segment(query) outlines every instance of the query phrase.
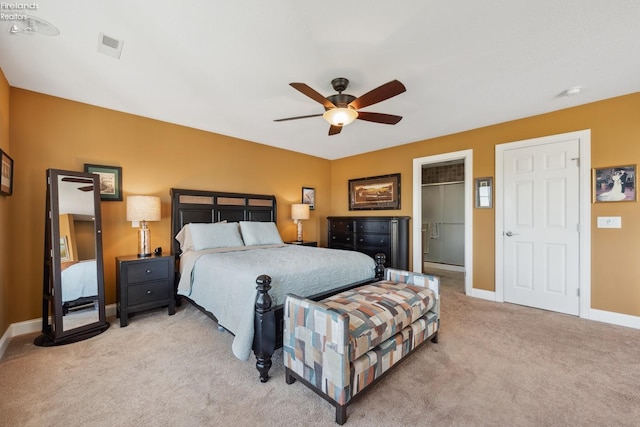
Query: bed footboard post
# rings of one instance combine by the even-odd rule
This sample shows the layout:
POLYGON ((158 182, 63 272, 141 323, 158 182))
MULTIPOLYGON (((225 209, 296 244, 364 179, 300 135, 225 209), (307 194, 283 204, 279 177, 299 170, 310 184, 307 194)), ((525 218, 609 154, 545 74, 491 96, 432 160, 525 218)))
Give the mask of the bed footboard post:
POLYGON ((268 292, 271 287, 271 278, 267 275, 261 275, 256 280, 258 293, 256 297, 255 306, 254 335, 253 348, 256 359, 256 367, 259 372, 261 382, 267 382, 269 377, 268 372, 272 365, 271 357, 275 349, 276 326, 275 313, 272 308, 272 300, 268 292))
POLYGON ((385 269, 386 255, 383 253, 377 253, 374 258, 374 259, 376 263, 375 271, 375 275, 376 279, 381 280, 384 278, 385 269))

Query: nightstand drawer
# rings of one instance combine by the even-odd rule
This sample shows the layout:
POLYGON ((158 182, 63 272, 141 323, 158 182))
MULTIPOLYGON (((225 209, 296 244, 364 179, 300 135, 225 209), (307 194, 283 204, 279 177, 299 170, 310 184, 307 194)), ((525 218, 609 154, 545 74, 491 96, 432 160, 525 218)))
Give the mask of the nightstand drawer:
POLYGON ((128 304, 132 306, 161 300, 169 300, 169 293, 167 281, 157 281, 131 286, 127 288, 128 304))
POLYGON ((128 282, 130 284, 149 281, 167 279, 169 276, 169 264, 166 262, 156 262, 151 261, 147 262, 140 262, 133 264, 127 266, 128 282))

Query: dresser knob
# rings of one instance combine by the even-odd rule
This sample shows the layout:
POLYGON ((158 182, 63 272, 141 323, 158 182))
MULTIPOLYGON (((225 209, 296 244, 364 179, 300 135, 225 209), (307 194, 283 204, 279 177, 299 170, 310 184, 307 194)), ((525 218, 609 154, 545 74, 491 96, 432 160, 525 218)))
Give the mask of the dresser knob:
POLYGON ((147 295, 151 295, 152 291, 150 290, 148 290, 146 291, 147 295))
POLYGON ((147 269, 146 272, 146 274, 151 274, 152 270, 151 269, 147 269))

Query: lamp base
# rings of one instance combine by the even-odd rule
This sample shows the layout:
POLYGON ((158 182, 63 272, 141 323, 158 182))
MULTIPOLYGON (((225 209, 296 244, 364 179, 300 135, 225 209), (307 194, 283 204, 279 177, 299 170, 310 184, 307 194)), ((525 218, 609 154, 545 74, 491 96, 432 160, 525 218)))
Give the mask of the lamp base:
POLYGON ((152 254, 150 242, 150 230, 147 225, 146 221, 141 221, 140 226, 138 230, 138 257, 142 258, 146 257, 150 257, 152 254))
POLYGON ((298 242, 302 242, 303 240, 302 228, 302 224, 300 220, 297 220, 297 237, 296 241, 298 242))

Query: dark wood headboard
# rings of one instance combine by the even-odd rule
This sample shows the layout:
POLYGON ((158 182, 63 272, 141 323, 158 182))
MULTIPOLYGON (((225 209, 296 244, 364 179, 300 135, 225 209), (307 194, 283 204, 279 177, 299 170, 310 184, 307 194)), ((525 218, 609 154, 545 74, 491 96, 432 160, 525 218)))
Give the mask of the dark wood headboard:
POLYGON ((245 221, 276 222, 277 218, 276 205, 276 199, 274 195, 263 195, 197 190, 176 189, 172 187, 170 191, 172 202, 172 253, 178 256, 180 252, 179 244, 174 238, 184 225, 190 223, 208 223, 224 221, 232 222, 245 221))

